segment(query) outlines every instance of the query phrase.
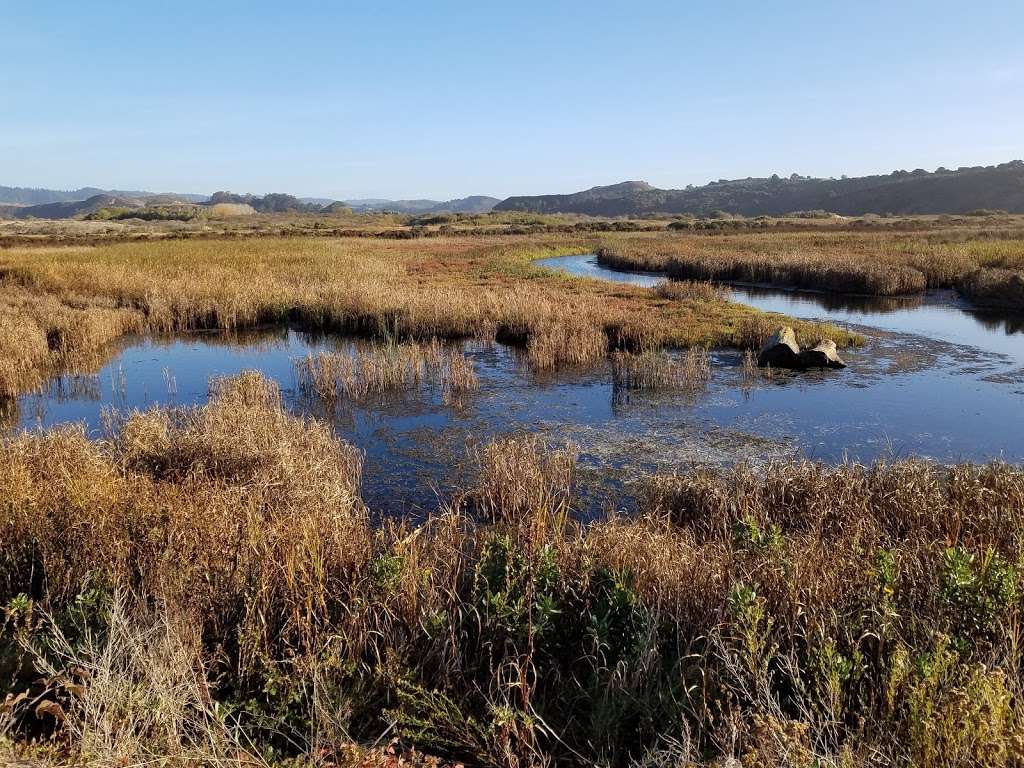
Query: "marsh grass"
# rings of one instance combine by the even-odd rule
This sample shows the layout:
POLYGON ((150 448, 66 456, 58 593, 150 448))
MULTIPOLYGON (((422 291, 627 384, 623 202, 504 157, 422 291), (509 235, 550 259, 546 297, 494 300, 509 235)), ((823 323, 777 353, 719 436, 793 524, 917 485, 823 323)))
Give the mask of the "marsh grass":
POLYGON ((747 349, 743 351, 742 365, 743 377, 748 382, 756 379, 758 374, 757 358, 752 349, 747 349))
POLYGON ((603 329, 594 323, 583 318, 566 318, 560 323, 548 322, 535 328, 527 343, 527 357, 532 369, 539 371, 547 371, 568 367, 584 367, 591 366, 604 359, 608 354, 609 340, 603 329))
MULTIPOLYGON (((257 327, 295 325, 308 331, 396 341, 497 340, 525 348, 535 370, 590 365, 605 358, 609 350, 730 344, 736 325, 755 311, 720 300, 718 292, 693 285, 670 301, 646 289, 567 279, 532 266, 537 257, 592 251, 595 241, 584 236, 439 238, 422 241, 273 237, 218 241, 170 241, 129 243, 86 248, 0 249, 0 398, 9 399, 40 385, 55 373, 93 368, 114 342, 128 334, 167 335, 204 329, 240 333, 257 327)), ((855 335, 834 328, 829 335, 842 345, 859 341, 855 335)))
POLYGON ((711 377, 710 356, 706 348, 695 347, 688 350, 683 354, 674 356, 662 350, 651 350, 635 354, 615 351, 612 356, 612 380, 615 387, 638 390, 677 389, 694 395, 704 390, 711 377))
POLYGON ((688 280, 666 280, 654 286, 652 290, 661 298, 674 301, 722 301, 728 299, 729 291, 727 286, 704 282, 688 280))
POLYGON ((7 662, 3 693, 30 690, 64 709, 63 726, 17 705, 11 735, 60 738, 69 763, 221 762, 350 759, 381 739, 481 765, 587 764, 660 765, 674 756, 710 766, 732 758, 750 765, 1016 766, 1022 757, 1021 590, 1024 472, 1007 464, 944 466, 914 461, 830 467, 804 461, 723 470, 700 469, 642 479, 637 515, 576 522, 576 452, 526 434, 484 445, 475 454, 476 480, 421 524, 391 520, 374 529, 359 497, 360 456, 323 425, 286 414, 275 386, 254 374, 216 382, 209 406, 133 413, 111 422, 109 436, 92 442, 75 428, 13 436, 0 443, 0 647, 7 662))
POLYGON ((379 345, 361 346, 350 352, 322 352, 294 359, 293 364, 300 392, 319 399, 326 404, 333 404, 341 400, 360 400, 367 397, 416 388, 429 381, 441 387, 443 398, 448 402, 480 387, 472 360, 461 349, 442 345, 435 341, 428 344, 391 341, 379 345))
POLYGON ((726 235, 714 238, 697 236, 625 237, 607 241, 597 250, 599 262, 608 267, 627 270, 661 271, 677 281, 723 281, 757 283, 882 296, 914 295, 931 288, 955 288, 976 303, 1021 307, 1020 291, 1013 287, 1024 265, 1024 242, 1019 232, 995 233, 963 228, 937 232, 889 233, 817 232, 726 235))
POLYGON ((1001 307, 1018 310, 1024 309, 1024 269, 1008 269, 995 267, 979 269, 969 273, 962 278, 957 286, 960 293, 977 304, 1001 307))

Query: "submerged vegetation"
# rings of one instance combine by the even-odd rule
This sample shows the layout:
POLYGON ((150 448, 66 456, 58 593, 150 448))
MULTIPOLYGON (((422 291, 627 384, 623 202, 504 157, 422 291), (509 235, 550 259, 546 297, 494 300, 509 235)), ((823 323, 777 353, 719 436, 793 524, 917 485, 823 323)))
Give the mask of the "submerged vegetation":
POLYGON ((358 745, 386 741, 474 764, 700 765, 735 757, 745 765, 1018 765, 1022 755, 1020 636, 1024 473, 1007 465, 942 467, 920 462, 829 467, 802 462, 652 477, 644 483, 636 518, 574 523, 574 451, 525 437, 493 443, 477 452, 477 481, 422 524, 373 526, 359 495, 360 457, 320 423, 286 415, 274 385, 254 374, 217 382, 210 405, 193 410, 158 410, 125 416, 104 440, 90 441, 76 427, 12 437, 0 449, 0 601, 5 607, 0 649, 7 699, 0 726, 7 736, 44 738, 75 761, 97 764, 259 764, 296 757, 320 764, 377 765, 358 745))

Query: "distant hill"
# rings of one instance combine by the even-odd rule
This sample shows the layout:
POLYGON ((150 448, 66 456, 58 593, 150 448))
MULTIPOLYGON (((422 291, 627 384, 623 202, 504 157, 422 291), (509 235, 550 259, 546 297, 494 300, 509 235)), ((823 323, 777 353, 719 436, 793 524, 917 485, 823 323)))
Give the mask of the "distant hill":
POLYGON ((81 201, 54 202, 46 204, 5 208, 5 214, 15 218, 22 218, 61 219, 87 215, 95 212, 103 208, 141 208, 145 206, 145 202, 137 198, 124 197, 112 194, 100 193, 81 201))
POLYGON ((440 201, 424 199, 414 200, 390 200, 376 199, 343 201, 345 205, 357 212, 384 211, 391 211, 408 214, 441 213, 486 213, 493 209, 500 201, 496 198, 480 195, 446 201, 440 201))
POLYGON ((995 209, 1024 214, 1024 161, 1018 160, 996 166, 935 170, 895 171, 891 174, 856 178, 828 179, 797 176, 724 180, 682 190, 659 189, 642 182, 632 181, 571 194, 512 197, 496 205, 495 210, 540 213, 573 213, 600 216, 639 216, 655 213, 709 215, 719 211, 747 216, 780 215, 797 211, 823 210, 844 215, 885 214, 963 213, 978 209, 995 209))
POLYGON ((92 187, 84 187, 74 190, 57 190, 38 188, 14 187, 0 186, 0 205, 7 204, 33 206, 45 205, 55 203, 78 202, 87 200, 98 195, 109 195, 122 198, 141 199, 158 198, 172 198, 185 202, 201 202, 206 200, 209 196, 196 194, 164 193, 155 193, 142 191, 108 190, 92 187))

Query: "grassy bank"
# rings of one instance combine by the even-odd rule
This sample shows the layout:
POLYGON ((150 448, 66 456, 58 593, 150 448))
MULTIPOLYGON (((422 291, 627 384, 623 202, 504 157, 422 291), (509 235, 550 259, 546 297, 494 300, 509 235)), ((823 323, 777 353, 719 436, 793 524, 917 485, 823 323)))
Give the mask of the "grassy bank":
POLYGON ((954 229, 934 232, 902 233, 817 232, 726 235, 716 237, 659 235, 623 237, 603 243, 599 251, 600 262, 612 268, 663 271, 676 279, 750 282, 884 296, 915 294, 931 288, 954 288, 976 303, 1024 310, 1024 229, 988 231, 954 229))
MULTIPOLYGON (((538 368, 591 364, 614 350, 670 346, 751 345, 779 321, 708 291, 671 295, 639 288, 568 279, 532 266, 535 257, 592 251, 597 241, 578 237, 440 237, 421 240, 385 240, 350 238, 263 238, 232 241, 170 241, 67 248, 0 249, 0 400, 37 386, 58 369, 90 369, 112 341, 128 333, 169 333, 206 329, 241 330, 267 324, 292 323, 309 329, 382 338, 443 339, 492 338, 527 347, 531 364, 538 368)), ((842 345, 857 341, 857 336, 835 328, 796 323, 798 332, 812 340, 827 334, 842 345)))
POLYGON ((733 756, 747 766, 1013 766, 1023 759, 1020 587, 1024 472, 1008 465, 941 467, 915 461, 866 467, 793 463, 721 473, 698 471, 644 481, 638 519, 610 519, 584 527, 573 522, 573 450, 524 437, 491 444, 477 454, 477 481, 418 528, 395 523, 375 528, 358 494, 360 457, 320 423, 287 416, 273 384, 249 374, 217 383, 212 404, 194 411, 155 411, 126 417, 105 440, 89 441, 75 428, 9 438, 0 445, 0 690, 13 696, 0 712, 0 737, 43 740, 60 759, 100 765, 292 764, 393 765, 392 757, 357 746, 391 742, 478 765, 716 765, 733 756))

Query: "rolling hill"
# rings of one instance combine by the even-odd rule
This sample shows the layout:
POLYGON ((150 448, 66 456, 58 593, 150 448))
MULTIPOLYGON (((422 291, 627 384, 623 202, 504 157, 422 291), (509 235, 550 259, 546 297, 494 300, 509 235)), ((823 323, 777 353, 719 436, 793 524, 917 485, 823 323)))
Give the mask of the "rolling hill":
POLYGON ((681 190, 655 188, 644 182, 631 181, 570 194, 512 197, 495 206, 495 210, 540 213, 573 213, 600 216, 640 216, 658 213, 708 215, 719 211, 747 216, 780 215, 797 211, 823 210, 844 215, 886 214, 962 213, 978 209, 998 209, 1024 214, 1024 161, 1017 160, 996 166, 935 170, 895 171, 891 174, 853 178, 831 179, 796 176, 723 180, 681 190))
POLYGON ((16 218, 62 219, 83 216, 96 212, 103 208, 142 208, 146 204, 143 200, 106 193, 101 193, 92 196, 85 200, 61 202, 27 206, 3 206, 0 215, 16 218))
POLYGON ((84 187, 74 190, 58 190, 39 188, 0 186, 0 205, 40 206, 55 203, 81 202, 99 195, 108 195, 121 198, 142 199, 149 201, 150 198, 172 198, 185 202, 201 202, 208 199, 208 195, 169 193, 156 193, 141 191, 109 190, 93 187, 84 187))

